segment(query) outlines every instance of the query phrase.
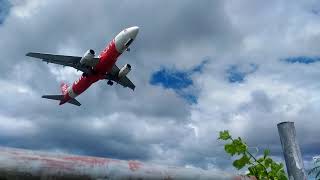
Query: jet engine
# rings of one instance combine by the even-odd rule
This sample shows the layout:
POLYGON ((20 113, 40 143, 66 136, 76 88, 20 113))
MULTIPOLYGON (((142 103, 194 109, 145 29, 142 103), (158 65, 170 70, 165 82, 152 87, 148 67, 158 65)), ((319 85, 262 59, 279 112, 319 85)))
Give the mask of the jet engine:
POLYGON ((120 70, 118 75, 119 79, 120 79, 126 76, 131 70, 131 65, 129 64, 125 64, 120 70))
POLYGON ((87 51, 86 52, 82 58, 81 57, 80 63, 87 66, 93 67, 98 63, 99 59, 95 58, 94 59, 95 54, 94 50, 90 49, 87 51))

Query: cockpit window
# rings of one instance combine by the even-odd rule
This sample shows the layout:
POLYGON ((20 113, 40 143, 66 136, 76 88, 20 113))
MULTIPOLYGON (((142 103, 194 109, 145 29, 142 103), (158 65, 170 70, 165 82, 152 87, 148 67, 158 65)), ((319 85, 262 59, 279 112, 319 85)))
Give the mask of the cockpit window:
POLYGON ((133 39, 131 37, 125 44, 126 48, 127 47, 133 42, 133 39))

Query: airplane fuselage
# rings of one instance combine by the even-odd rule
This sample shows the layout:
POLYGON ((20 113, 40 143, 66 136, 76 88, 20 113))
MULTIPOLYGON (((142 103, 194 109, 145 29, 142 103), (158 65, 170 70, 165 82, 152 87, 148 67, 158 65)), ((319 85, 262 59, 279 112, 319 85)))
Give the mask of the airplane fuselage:
POLYGON ((130 27, 120 32, 107 46, 99 55, 99 61, 92 69, 92 73, 84 75, 84 74, 70 86, 61 87, 62 93, 64 94, 64 98, 60 101, 60 105, 61 105, 67 102, 71 99, 74 98, 82 93, 91 86, 91 85, 99 80, 105 79, 105 75, 111 71, 116 62, 118 58, 128 47, 135 38, 138 32, 139 28, 137 27, 130 27))

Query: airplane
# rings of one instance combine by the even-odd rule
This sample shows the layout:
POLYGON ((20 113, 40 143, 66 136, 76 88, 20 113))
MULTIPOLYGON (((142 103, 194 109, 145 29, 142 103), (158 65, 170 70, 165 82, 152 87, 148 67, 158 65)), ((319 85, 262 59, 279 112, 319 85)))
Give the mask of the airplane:
POLYGON ((134 26, 125 29, 120 32, 107 46, 100 54, 97 58, 95 54, 94 50, 90 49, 81 57, 50 54, 30 52, 26 54, 26 56, 41 59, 45 62, 50 63, 66 66, 72 67, 79 71, 83 72, 80 78, 77 80, 70 86, 64 83, 62 83, 60 87, 62 95, 43 95, 42 98, 60 101, 59 105, 69 103, 78 106, 82 105, 74 98, 82 93, 91 86, 91 85, 99 80, 107 80, 108 85, 112 86, 114 82, 118 83, 124 87, 128 87, 133 90, 135 89, 135 86, 126 75, 131 71, 131 64, 125 64, 120 70, 115 63, 118 58, 122 53, 126 51, 130 51, 129 46, 135 39, 139 31, 139 27, 134 26))

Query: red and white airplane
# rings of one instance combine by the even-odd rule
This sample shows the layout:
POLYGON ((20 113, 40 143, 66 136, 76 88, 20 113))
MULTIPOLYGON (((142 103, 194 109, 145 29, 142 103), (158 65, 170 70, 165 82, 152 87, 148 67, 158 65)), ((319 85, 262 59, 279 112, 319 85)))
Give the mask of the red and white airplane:
POLYGON ((90 49, 85 53, 83 57, 70 56, 36 53, 30 52, 25 55, 28 56, 41 59, 48 63, 53 63, 61 65, 66 66, 72 67, 83 72, 82 76, 70 86, 64 83, 61 84, 61 89, 62 95, 45 95, 41 97, 44 98, 56 100, 60 101, 59 105, 66 103, 70 103, 79 106, 81 105, 75 98, 87 89, 92 84, 100 80, 108 80, 107 84, 111 86, 113 85, 113 81, 125 87, 128 87, 134 90, 136 86, 125 76, 131 71, 131 66, 128 64, 124 65, 120 70, 115 64, 115 63, 120 55, 125 51, 130 51, 129 47, 136 37, 139 31, 139 27, 135 26, 123 30, 116 36, 100 54, 97 58, 95 54, 94 50, 90 49))

